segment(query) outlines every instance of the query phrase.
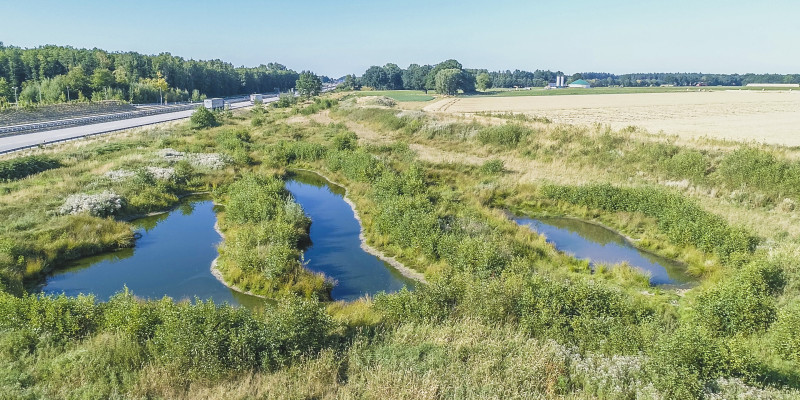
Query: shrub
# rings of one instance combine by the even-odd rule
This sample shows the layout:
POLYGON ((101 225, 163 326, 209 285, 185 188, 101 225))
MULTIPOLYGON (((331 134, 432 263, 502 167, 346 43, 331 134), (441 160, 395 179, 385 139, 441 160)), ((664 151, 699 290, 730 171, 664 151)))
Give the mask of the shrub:
POLYGON ((800 363, 800 303, 795 302, 784 307, 778 314, 777 319, 770 329, 773 344, 780 354, 796 363, 800 363))
POLYGON ((126 204, 124 199, 120 196, 110 191, 105 191, 98 194, 75 194, 68 197, 58 212, 64 215, 69 214, 87 213, 94 216, 103 217, 112 215, 126 204))
POLYGON ((346 131, 337 134, 333 139, 332 145, 335 150, 355 150, 358 145, 358 136, 354 132, 350 131, 346 131))
POLYGON ((484 174, 491 175, 501 174, 504 170, 504 161, 497 159, 493 159, 485 162, 483 164, 480 168, 480 172, 484 174))
POLYGON ((713 332, 729 335, 740 333, 749 334, 766 330, 776 318, 776 308, 774 296, 780 292, 785 284, 782 270, 778 267, 763 263, 757 263, 748 266, 733 278, 721 283, 701 295, 697 300, 696 308, 700 321, 713 332))
POLYGON ((199 107, 192 115, 190 119, 191 124, 194 129, 201 129, 213 127, 219 124, 218 123, 217 119, 211 111, 204 107, 199 107))
POLYGON ((732 188, 749 187, 761 190, 770 193, 775 193, 779 196, 786 195, 800 196, 800 163, 780 160, 768 152, 754 148, 745 148, 734 151, 723 158, 717 170, 718 175, 722 182, 732 188))
POLYGON ((278 101, 272 103, 274 108, 287 108, 293 106, 297 102, 297 98, 291 93, 280 93, 278 101))
POLYGON ((525 137, 531 133, 530 129, 524 127, 519 125, 511 124, 503 125, 486 127, 478 131, 477 136, 478 140, 483 144, 490 144, 509 147, 515 146, 525 137))
POLYGON ((274 177, 263 177, 253 174, 248 174, 228 186, 227 190, 229 198, 226 204, 226 219, 236 223, 258 223, 271 220, 277 215, 279 206, 283 205, 290 195, 286 190, 282 181, 274 177))
POLYGON ((61 166, 60 162, 51 158, 43 156, 29 156, 0 161, 0 181, 7 181, 19 179, 38 173, 51 169, 57 168, 61 166))

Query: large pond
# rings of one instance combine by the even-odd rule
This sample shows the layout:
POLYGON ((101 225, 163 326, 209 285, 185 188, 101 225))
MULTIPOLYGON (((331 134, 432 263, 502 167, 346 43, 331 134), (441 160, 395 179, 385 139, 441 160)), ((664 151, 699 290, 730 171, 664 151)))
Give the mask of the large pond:
POLYGON ((304 256, 308 268, 315 272, 320 272, 337 281, 331 293, 334 300, 353 300, 366 295, 373 295, 381 291, 394 292, 405 286, 412 288, 415 282, 405 277, 390 265, 361 248, 360 233, 360 226, 351 207, 344 200, 344 189, 330 183, 316 174, 303 171, 295 171, 286 186, 311 219, 310 236, 312 243, 305 251, 304 256))
POLYGON ((211 299, 217 303, 225 303, 255 307, 263 305, 264 300, 231 290, 215 278, 210 271, 211 264, 218 254, 216 247, 222 239, 214 228, 216 218, 213 202, 206 197, 192 197, 186 199, 173 211, 132 221, 141 237, 136 241, 135 247, 81 259, 55 272, 47 278, 40 290, 48 294, 65 294, 71 296, 91 293, 103 301, 127 287, 136 296, 141 298, 156 299, 168 296, 176 300, 211 299))
POLYGON ((577 258, 589 260, 592 264, 603 264, 612 265, 624 262, 649 274, 651 285, 670 285, 682 287, 690 285, 693 280, 685 271, 686 267, 679 262, 638 249, 617 233, 601 226, 576 219, 559 217, 540 217, 535 219, 527 218, 515 218, 516 222, 541 234, 558 250, 571 255, 577 258))

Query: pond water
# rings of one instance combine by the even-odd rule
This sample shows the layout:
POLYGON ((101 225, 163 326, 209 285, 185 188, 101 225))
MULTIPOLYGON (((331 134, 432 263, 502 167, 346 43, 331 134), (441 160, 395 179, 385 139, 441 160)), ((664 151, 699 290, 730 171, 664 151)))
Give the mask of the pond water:
POLYGON ((135 247, 80 259, 51 274, 39 289, 46 294, 64 294, 72 296, 91 293, 101 300, 106 300, 127 286, 134 295, 141 298, 156 299, 168 296, 176 300, 193 300, 195 296, 203 300, 213 299, 215 303, 226 303, 254 308, 263 306, 265 300, 231 290, 216 279, 210 271, 211 264, 218 254, 216 247, 221 238, 214 228, 216 218, 213 202, 206 197, 191 197, 186 199, 175 209, 168 213, 138 219, 132 222, 141 236, 136 242, 135 247))
POLYGON ((682 263, 638 249, 631 244, 622 236, 615 232, 601 226, 576 219, 559 217, 540 217, 535 219, 527 218, 514 218, 517 223, 544 235, 548 241, 558 250, 578 258, 588 260, 593 264, 601 263, 611 265, 625 262, 649 274, 651 285, 669 285, 682 287, 690 285, 694 280, 685 272, 686 267, 682 263))
POLYGON ((401 275, 397 270, 377 257, 363 250, 359 236, 360 226, 351 207, 344 200, 345 189, 332 184, 317 174, 303 171, 295 171, 285 186, 290 191, 312 221, 310 231, 311 245, 305 250, 304 257, 308 268, 315 272, 320 272, 338 281, 332 292, 332 299, 350 301, 366 295, 373 295, 384 290, 388 293, 397 291, 405 286, 413 289, 414 281, 401 275))

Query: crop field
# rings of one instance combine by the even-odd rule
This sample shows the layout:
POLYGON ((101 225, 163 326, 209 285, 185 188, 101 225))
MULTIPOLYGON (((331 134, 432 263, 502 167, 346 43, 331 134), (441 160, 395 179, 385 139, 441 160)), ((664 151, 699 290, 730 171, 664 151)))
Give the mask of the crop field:
POLYGON ((503 112, 522 113, 531 116, 548 118, 554 122, 582 125, 609 124, 614 130, 634 126, 641 127, 652 133, 664 132, 687 138, 707 137, 711 138, 792 146, 800 146, 800 95, 799 91, 772 91, 730 90, 694 92, 551 96, 501 97, 468 97, 443 99, 426 106, 425 111, 465 114, 481 112, 503 112))
POLYGON ((536 87, 528 89, 500 88, 492 88, 485 91, 469 95, 476 97, 485 97, 489 96, 496 97, 558 96, 569 95, 588 95, 611 94, 631 94, 654 93, 672 93, 704 91, 711 92, 736 90, 751 91, 775 91, 786 90, 785 88, 726 86, 686 87, 663 86, 657 87, 593 87, 589 89, 577 88, 564 88, 556 90, 552 90, 536 87))

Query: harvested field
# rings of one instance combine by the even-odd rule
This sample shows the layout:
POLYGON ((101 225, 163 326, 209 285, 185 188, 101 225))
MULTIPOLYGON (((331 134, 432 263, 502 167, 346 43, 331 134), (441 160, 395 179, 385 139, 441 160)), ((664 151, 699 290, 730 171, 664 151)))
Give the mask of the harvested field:
POLYGON ((704 137, 740 141, 750 141, 791 146, 800 146, 800 91, 769 91, 731 90, 731 91, 589 95, 558 96, 449 98, 438 101, 425 107, 425 111, 467 114, 484 111, 524 113, 533 116, 546 117, 557 123, 582 124, 608 124, 617 129, 633 126, 641 127, 653 133, 661 131, 687 138, 704 137))

